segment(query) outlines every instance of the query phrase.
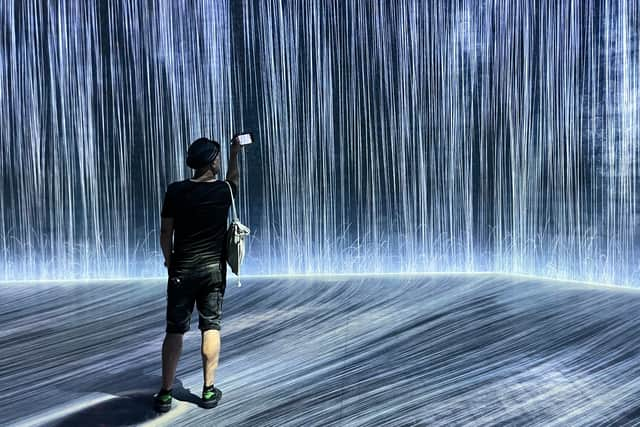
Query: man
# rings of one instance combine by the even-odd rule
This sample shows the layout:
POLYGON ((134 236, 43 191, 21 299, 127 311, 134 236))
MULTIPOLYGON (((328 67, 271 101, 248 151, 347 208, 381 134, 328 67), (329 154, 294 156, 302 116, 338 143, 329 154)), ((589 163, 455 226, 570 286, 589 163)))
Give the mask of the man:
POLYGON ((167 298, 167 319, 166 334, 162 348, 162 388, 154 397, 155 409, 161 412, 170 411, 172 399, 171 392, 178 360, 182 349, 183 334, 189 330, 192 311, 195 302, 199 313, 199 327, 202 337, 201 353, 203 364, 204 382, 201 407, 214 408, 222 396, 222 391, 214 386, 215 371, 217 367, 220 345, 220 326, 223 298, 226 287, 226 263, 225 242, 228 210, 231 204, 230 185, 235 199, 239 185, 239 173, 236 159, 242 147, 236 139, 232 140, 228 171, 225 182, 217 179, 220 168, 220 143, 201 137, 192 143, 188 150, 187 165, 196 171, 192 178, 171 183, 166 190, 161 216, 160 242, 168 271, 167 298))

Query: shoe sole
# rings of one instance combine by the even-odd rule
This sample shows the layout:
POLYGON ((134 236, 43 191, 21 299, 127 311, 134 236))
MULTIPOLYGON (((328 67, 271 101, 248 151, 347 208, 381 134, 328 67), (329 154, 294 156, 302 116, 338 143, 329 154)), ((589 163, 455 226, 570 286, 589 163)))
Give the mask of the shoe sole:
POLYGON ((161 413, 167 412, 171 409, 172 403, 171 401, 166 403, 156 399, 155 395, 153 401, 153 403, 154 409, 158 412, 163 412, 161 413))
POLYGON ((201 404, 202 407, 206 409, 210 409, 216 407, 218 403, 218 401, 202 401, 201 404))
POLYGON ((163 412, 161 413, 168 412, 171 408, 171 404, 166 404, 158 405, 160 404, 155 404, 154 407, 157 412, 163 412))

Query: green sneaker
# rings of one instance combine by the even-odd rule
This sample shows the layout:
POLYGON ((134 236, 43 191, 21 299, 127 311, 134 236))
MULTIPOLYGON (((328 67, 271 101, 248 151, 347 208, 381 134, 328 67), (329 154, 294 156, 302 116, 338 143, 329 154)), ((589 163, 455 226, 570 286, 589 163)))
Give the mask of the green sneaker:
POLYGON ((156 411, 161 412, 166 412, 171 409, 172 401, 172 396, 170 392, 161 394, 160 392, 153 395, 154 403, 154 407, 156 411))
POLYGON ((219 401, 222 396, 222 391, 219 389, 211 386, 209 387, 203 387, 202 398, 202 406, 208 409, 213 408, 217 405, 219 401))

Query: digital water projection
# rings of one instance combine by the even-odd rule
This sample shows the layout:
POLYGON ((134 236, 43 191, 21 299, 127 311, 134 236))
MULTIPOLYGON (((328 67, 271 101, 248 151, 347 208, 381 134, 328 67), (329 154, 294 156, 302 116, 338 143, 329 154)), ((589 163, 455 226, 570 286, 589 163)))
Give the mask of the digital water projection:
POLYGON ((0 425, 389 426, 623 426, 640 424, 640 163, 640 1, 623 0, 0 0, 0 425), (250 229, 239 276, 226 269, 223 277, 175 268, 186 241, 227 243, 208 231, 210 223, 224 231, 233 218, 229 192, 235 180, 238 219, 250 229), (190 169, 186 158, 201 137, 201 147, 206 167, 190 169), (250 131, 253 143, 238 148, 232 137, 250 131))
POLYGON ((232 134, 241 130, 253 130, 256 142, 240 156, 240 218, 252 228, 244 271, 248 274, 387 272, 508 272, 636 286, 638 282, 638 155, 640 135, 639 3, 632 1, 328 1, 6 1, 2 5, 0 81, 1 155, 0 277, 6 279, 142 277, 162 275, 162 259, 157 241, 162 200, 168 183, 191 176, 184 157, 189 143, 202 135, 222 142, 224 163, 232 134))

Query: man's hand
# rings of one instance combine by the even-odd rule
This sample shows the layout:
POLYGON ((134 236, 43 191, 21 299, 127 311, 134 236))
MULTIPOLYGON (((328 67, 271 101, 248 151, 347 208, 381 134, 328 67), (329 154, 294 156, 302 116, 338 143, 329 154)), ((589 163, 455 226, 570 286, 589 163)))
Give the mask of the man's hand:
POLYGON ((238 139, 237 137, 232 139, 231 144, 230 151, 230 155, 234 155, 240 152, 244 148, 243 145, 240 144, 238 139))

